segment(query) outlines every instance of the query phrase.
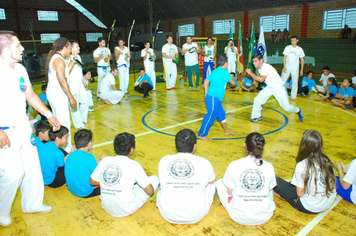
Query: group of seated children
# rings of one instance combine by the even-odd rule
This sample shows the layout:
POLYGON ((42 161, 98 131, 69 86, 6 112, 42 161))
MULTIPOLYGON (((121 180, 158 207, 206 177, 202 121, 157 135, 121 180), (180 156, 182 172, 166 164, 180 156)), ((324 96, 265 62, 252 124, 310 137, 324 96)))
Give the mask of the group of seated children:
POLYGON ((266 85, 264 82, 260 82, 254 81, 255 80, 251 77, 247 76, 246 72, 242 72, 238 75, 237 76, 234 72, 230 72, 230 74, 231 78, 235 80, 235 85, 231 85, 230 83, 226 84, 228 85, 226 89, 232 89, 237 92, 238 90, 239 92, 241 86, 241 91, 246 92, 253 92, 262 90, 266 85), (243 82, 242 83, 239 88, 238 84, 238 80, 240 80, 243 82), (257 88, 256 86, 257 84, 257 88))
POLYGON ((246 225, 257 225, 266 223, 272 217, 276 207, 274 200, 274 192, 289 202, 293 207, 302 212, 310 214, 320 213, 328 209, 335 200, 336 192, 351 203, 356 203, 356 160, 352 161, 348 172, 342 162, 333 162, 340 176, 336 180, 332 162, 323 152, 323 142, 320 133, 314 130, 305 131, 302 138, 296 160, 297 164, 290 184, 279 177, 276 178, 273 165, 262 159, 265 142, 263 135, 255 132, 248 135, 245 140, 244 147, 247 156, 234 161, 229 164, 223 178, 216 181, 215 172, 209 160, 196 155, 197 143, 197 137, 191 129, 183 129, 176 134, 175 139, 177 154, 163 156, 158 165, 158 176, 148 176, 139 162, 131 159, 135 152, 136 148, 135 136, 125 132, 116 136, 113 143, 116 156, 105 157, 98 163, 94 156, 88 153, 92 147, 92 134, 90 130, 78 130, 74 136, 76 150, 74 150, 66 157, 58 147, 65 143, 67 129, 63 126, 58 132, 48 131, 49 127, 42 124, 36 127, 38 149, 45 184, 51 187, 56 187, 60 186, 59 179, 63 180, 63 168, 68 190, 78 197, 92 197, 100 194, 102 208, 109 214, 115 217, 124 217, 134 213, 146 203, 150 196, 159 188, 157 196, 156 205, 162 218, 171 223, 178 224, 193 224, 199 222, 209 213, 216 190, 223 206, 233 221, 246 225), (42 144, 40 142, 48 140, 47 132, 52 141, 42 144))

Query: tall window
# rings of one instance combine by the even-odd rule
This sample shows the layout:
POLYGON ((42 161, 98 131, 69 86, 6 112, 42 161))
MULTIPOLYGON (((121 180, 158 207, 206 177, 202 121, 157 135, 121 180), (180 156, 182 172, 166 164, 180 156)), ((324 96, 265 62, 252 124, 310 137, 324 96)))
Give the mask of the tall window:
POLYGON ((41 21, 58 21, 58 12, 56 11, 37 11, 38 15, 38 20, 41 21))
POLYGON ((344 9, 328 10, 324 11, 323 28, 323 30, 331 30, 340 29, 344 28, 345 23, 350 28, 356 28, 356 8, 346 8, 348 9, 344 9))
POLYGON ((288 31, 289 29, 289 15, 274 15, 270 16, 264 16, 260 17, 260 25, 263 25, 263 28, 264 32, 272 32, 272 30, 276 30, 280 29, 282 31, 286 28, 288 31))
POLYGON ((230 28, 232 29, 232 33, 235 33, 235 19, 227 19, 225 20, 219 20, 213 21, 213 34, 229 34, 230 32, 230 28))
POLYGON ((0 9, 0 20, 6 20, 5 10, 1 8, 0 9))
POLYGON ((52 43, 61 36, 60 35, 59 33, 54 33, 52 34, 41 34, 41 43, 45 44, 46 43, 52 43))
POLYGON ((193 24, 185 24, 187 25, 182 25, 178 26, 179 37, 180 36, 194 36, 195 32, 195 25, 193 24))
POLYGON ((103 37, 103 34, 101 33, 86 33, 86 41, 89 42, 97 42, 97 41, 99 37, 103 37))

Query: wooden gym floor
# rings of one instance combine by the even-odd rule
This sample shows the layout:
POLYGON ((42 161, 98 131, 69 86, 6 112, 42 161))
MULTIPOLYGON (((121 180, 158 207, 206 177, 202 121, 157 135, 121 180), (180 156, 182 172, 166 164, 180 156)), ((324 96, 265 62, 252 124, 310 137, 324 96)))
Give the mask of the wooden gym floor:
MULTIPOLYGON (((308 215, 297 211, 281 198, 275 197, 277 207, 271 220, 264 225, 254 226, 239 225, 231 220, 216 195, 209 214, 199 223, 191 225, 176 225, 168 223, 162 219, 156 207, 156 194, 140 209, 132 215, 124 218, 115 218, 109 215, 102 209, 99 196, 94 198, 86 199, 76 197, 67 190, 65 185, 57 189, 45 187, 45 196, 44 203, 53 206, 53 212, 45 214, 22 214, 20 203, 20 192, 16 197, 11 215, 13 222, 11 226, 0 229, 0 235, 149 235, 302 235, 355 235, 356 206, 338 198, 329 212, 315 215, 308 215)), ((306 98, 298 97, 292 104, 303 108, 305 116, 304 122, 298 122, 298 115, 285 113, 272 96, 263 109, 264 122, 250 123, 250 116, 252 103, 256 93, 235 92, 227 91, 223 104, 227 113, 228 126, 237 134, 232 137, 225 137, 218 122, 215 122, 209 134, 211 138, 222 139, 209 142, 198 141, 197 155, 209 159, 214 168, 217 179, 222 178, 229 163, 234 160, 245 157, 243 146, 245 137, 253 131, 265 134, 266 142, 263 158, 274 165, 276 175, 286 179, 291 179, 293 173, 298 146, 305 129, 315 129, 322 133, 325 152, 332 161, 342 161, 348 165, 355 157, 356 127, 355 129, 356 112, 343 110, 336 108, 325 102, 315 102, 316 94, 311 94, 306 98)), ((176 90, 166 92, 165 83, 157 83, 158 92, 151 92, 149 99, 143 99, 141 94, 136 93, 132 88, 133 76, 131 74, 130 94, 117 105, 111 106, 99 103, 94 98, 94 112, 89 113, 89 122, 87 128, 92 130, 94 146, 92 153, 98 158, 101 154, 114 155, 112 140, 118 133, 126 131, 136 135, 136 152, 132 158, 140 162, 148 175, 157 175, 157 168, 159 161, 164 155, 176 153, 173 135, 183 128, 189 128, 198 133, 203 115, 206 113, 203 90, 188 91, 188 83, 182 84, 177 79, 176 90)), ((95 95, 97 83, 90 84, 95 95)), ((40 86, 34 86, 39 94, 40 86)), ((73 134, 75 130, 72 126, 73 134)))

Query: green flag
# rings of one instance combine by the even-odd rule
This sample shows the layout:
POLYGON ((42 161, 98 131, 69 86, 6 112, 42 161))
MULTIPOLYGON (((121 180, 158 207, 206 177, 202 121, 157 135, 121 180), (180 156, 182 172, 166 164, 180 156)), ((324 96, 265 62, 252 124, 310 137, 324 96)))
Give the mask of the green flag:
POLYGON ((254 73, 255 71, 255 67, 254 69, 252 57, 256 54, 256 41, 255 37, 254 22, 252 22, 251 37, 248 48, 249 48, 248 61, 248 68, 250 68, 254 73))
POLYGON ((230 41, 230 39, 233 40, 232 26, 231 21, 230 22, 230 28, 229 39, 230 41))

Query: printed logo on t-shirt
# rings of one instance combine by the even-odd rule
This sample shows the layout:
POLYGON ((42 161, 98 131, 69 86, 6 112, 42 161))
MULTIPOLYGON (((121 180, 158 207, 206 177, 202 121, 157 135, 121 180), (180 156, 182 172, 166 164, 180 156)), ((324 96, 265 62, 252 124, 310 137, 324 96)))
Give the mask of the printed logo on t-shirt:
POLYGON ((169 48, 169 55, 171 56, 175 56, 176 53, 174 48, 169 48))
POLYGON ((102 172, 102 179, 105 185, 110 186, 117 184, 120 181, 122 173, 121 168, 120 170, 119 166, 111 164, 105 167, 102 172))
POLYGON ((240 177, 240 181, 242 181, 242 187, 245 191, 250 192, 257 192, 261 190, 264 186, 265 182, 265 180, 264 176, 262 172, 256 169, 248 169, 242 173, 240 177))
POLYGON ((322 172, 321 173, 320 168, 317 173, 318 179, 317 177, 318 184, 324 187, 326 186, 326 185, 322 172))
POLYGON ((21 77, 19 81, 19 87, 21 91, 25 93, 27 89, 27 86, 23 77, 21 77))
POLYGON ((33 146, 36 146, 35 137, 33 133, 31 133, 30 141, 33 146))
POLYGON ((193 176, 195 171, 194 167, 191 162, 185 159, 178 159, 169 164, 168 169, 169 174, 173 177, 177 179, 187 179, 193 176))

